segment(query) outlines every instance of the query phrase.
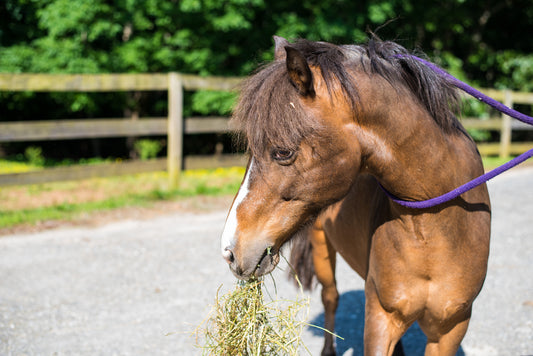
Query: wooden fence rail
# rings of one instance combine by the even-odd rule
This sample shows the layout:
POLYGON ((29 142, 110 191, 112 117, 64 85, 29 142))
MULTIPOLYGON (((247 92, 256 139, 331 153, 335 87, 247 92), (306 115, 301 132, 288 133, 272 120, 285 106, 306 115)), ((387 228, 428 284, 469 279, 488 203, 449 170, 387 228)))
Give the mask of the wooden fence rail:
MULTIPOLYGON (((168 91, 168 116, 135 120, 111 118, 107 119, 58 120, 22 122, 18 121, 0 122, 0 142, 26 141, 160 135, 167 135, 167 157, 163 159, 86 166, 51 168, 33 172, 0 175, 0 185, 11 185, 39 183, 135 173, 167 169, 172 187, 177 185, 181 169, 198 168, 206 168, 246 164, 246 158, 242 155, 219 155, 204 157, 182 156, 183 135, 202 133, 224 133, 230 131, 227 117, 203 117, 183 118, 183 90, 214 90, 229 91, 237 88, 242 78, 204 77, 177 73, 159 74, 5 74, 0 73, 0 91, 74 92, 149 91, 168 91)), ((475 118, 468 118, 461 120, 467 129, 494 130, 501 131, 501 139, 499 143, 479 144, 480 152, 485 155, 498 154, 505 157, 523 152, 533 146, 533 142, 519 143, 511 143, 511 131, 532 128, 504 116, 482 120, 475 118)), ((482 89, 481 91, 511 107, 515 104, 524 104, 533 105, 533 93, 526 93, 488 89, 482 89)))
MULTIPOLYGON (((463 118, 462 122, 466 129, 475 129, 500 131, 500 142, 492 143, 479 143, 478 147, 482 155, 498 155, 505 158, 511 155, 516 155, 533 148, 533 142, 512 143, 512 130, 532 130, 533 127, 519 121, 513 119, 505 114, 487 119, 471 118, 463 118)), ((509 107, 513 108, 515 104, 533 105, 533 93, 523 92, 516 92, 508 90, 484 89, 478 89, 484 94, 491 97, 509 107)))
POLYGON ((181 168, 205 168, 246 164, 246 158, 241 155, 221 155, 209 157, 182 157, 183 134, 216 133, 229 132, 228 117, 203 117, 183 118, 183 90, 219 90, 226 91, 235 90, 242 78, 203 77, 178 73, 158 74, 78 74, 74 75, 62 74, 0 74, 0 91, 71 92, 150 91, 168 91, 168 117, 142 118, 135 120, 111 118, 107 119, 60 120, 19 122, 0 122, 0 142, 93 138, 135 136, 167 135, 167 159, 142 162, 127 162, 94 166, 50 168, 42 171, 0 175, 0 185, 12 185, 87 178, 91 177, 127 174, 166 169, 172 186, 177 186, 181 168))

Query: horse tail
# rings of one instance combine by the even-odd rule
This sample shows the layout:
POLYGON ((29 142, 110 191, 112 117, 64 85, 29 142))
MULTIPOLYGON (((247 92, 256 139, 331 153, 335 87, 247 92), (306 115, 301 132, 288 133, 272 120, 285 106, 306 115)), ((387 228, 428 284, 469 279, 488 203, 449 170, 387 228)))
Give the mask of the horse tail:
POLYGON ((289 279, 293 279, 297 287, 301 286, 305 290, 312 290, 316 283, 316 276, 313 261, 313 247, 308 233, 304 233, 293 238, 289 262, 291 267, 289 270, 289 279))

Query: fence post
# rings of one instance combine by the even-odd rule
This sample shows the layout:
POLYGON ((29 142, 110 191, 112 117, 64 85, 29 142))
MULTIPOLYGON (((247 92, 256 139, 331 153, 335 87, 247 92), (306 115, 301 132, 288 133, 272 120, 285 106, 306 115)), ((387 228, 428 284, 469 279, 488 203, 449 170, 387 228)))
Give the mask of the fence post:
POLYGON ((171 189, 177 187, 179 183, 179 179, 182 167, 183 128, 183 91, 182 80, 180 74, 174 72, 168 74, 168 128, 167 161, 167 168, 169 179, 169 186, 171 189))
MULTIPOLYGON (((499 154, 501 158, 506 158, 510 156, 511 134, 512 129, 511 128, 511 118, 507 115, 502 115, 502 122, 500 144, 500 150, 499 154)), ((513 101, 512 92, 509 90, 504 90, 504 105, 512 109, 513 107, 513 101)))

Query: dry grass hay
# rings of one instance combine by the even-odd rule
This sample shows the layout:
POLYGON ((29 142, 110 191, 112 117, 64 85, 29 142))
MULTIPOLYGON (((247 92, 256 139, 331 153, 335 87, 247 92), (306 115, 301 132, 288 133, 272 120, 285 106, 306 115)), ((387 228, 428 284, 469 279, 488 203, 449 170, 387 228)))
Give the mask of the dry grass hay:
POLYGON ((306 321, 309 310, 309 299, 301 293, 297 300, 275 300, 269 294, 267 303, 263 292, 264 283, 258 279, 246 282, 239 282, 235 290, 219 297, 220 288, 217 294, 215 304, 209 316, 196 331, 197 345, 203 349, 203 355, 260 356, 299 355, 302 348, 310 354, 309 350, 303 344, 301 336, 304 327, 308 325, 306 321))

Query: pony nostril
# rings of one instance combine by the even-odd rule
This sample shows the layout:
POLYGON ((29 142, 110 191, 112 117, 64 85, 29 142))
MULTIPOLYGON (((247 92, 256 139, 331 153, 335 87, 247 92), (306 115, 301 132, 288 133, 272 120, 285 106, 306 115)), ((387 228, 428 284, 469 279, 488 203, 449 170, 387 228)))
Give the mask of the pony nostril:
POLYGON ((230 248, 226 247, 223 252, 222 254, 225 260, 230 264, 234 262, 234 257, 233 253, 230 248))

